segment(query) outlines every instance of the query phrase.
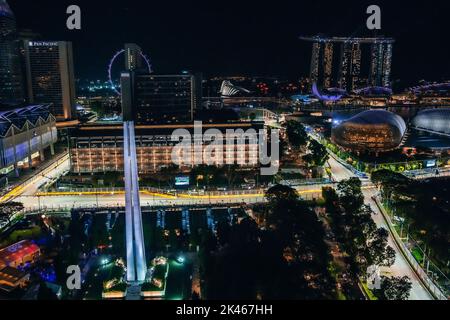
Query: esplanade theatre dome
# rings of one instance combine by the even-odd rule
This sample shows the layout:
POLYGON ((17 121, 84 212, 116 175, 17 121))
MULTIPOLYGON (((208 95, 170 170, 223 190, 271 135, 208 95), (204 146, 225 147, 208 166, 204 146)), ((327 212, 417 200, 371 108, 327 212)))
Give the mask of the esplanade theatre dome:
POLYGON ((401 144, 407 128, 404 120, 398 115, 388 111, 382 110, 369 110, 361 113, 342 123, 332 130, 332 141, 337 144, 347 149, 359 151, 388 151, 396 148, 401 144))
POLYGON ((430 109, 419 112, 412 122, 413 127, 420 130, 428 131, 434 133, 443 135, 450 136, 450 107, 445 109, 430 109))

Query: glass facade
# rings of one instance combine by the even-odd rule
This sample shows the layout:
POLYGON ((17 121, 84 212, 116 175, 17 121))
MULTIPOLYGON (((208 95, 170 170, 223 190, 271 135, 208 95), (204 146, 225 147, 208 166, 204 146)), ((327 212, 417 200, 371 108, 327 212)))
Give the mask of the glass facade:
POLYGON ((2 130, 0 137, 0 168, 8 167, 15 164, 20 161, 26 160, 30 161, 33 153, 40 152, 56 143, 57 139, 57 132, 55 119, 48 111, 48 106, 31 106, 6 112, 0 113, 0 123, 2 130))
POLYGON ((76 116, 75 107, 75 91, 74 74, 72 52, 72 46, 70 42, 58 42, 30 41, 25 44, 25 48, 29 97, 31 103, 40 103, 51 104, 51 111, 57 119, 71 119, 76 116))
POLYGON ((358 151, 385 151, 397 148, 401 143, 406 132, 406 125, 403 119, 399 116, 393 113, 383 110, 371 110, 365 111, 346 121, 332 130, 332 141, 337 144, 345 148, 358 151))
POLYGON ((137 75, 135 87, 135 105, 138 123, 181 123, 191 121, 193 117, 194 95, 194 77, 191 75, 137 75))
MULTIPOLYGON (((123 136, 118 128, 103 126, 93 131, 80 129, 72 133, 71 154, 71 172, 84 173, 118 171, 124 171, 123 154, 123 136)), ((172 128, 168 129, 163 126, 151 126, 151 129, 147 129, 143 126, 136 126, 136 148, 138 169, 140 173, 156 172, 173 164, 172 151, 177 142, 172 141, 172 128)), ((224 135, 223 146, 223 159, 234 159, 234 163, 246 163, 242 166, 256 166, 259 158, 259 143, 248 139, 241 141, 236 139, 233 147, 226 146, 226 129, 238 130, 240 128, 226 125, 220 128, 224 135)), ((183 158, 191 159, 190 163, 183 164, 187 167, 192 167, 195 159, 201 159, 208 148, 209 143, 202 141, 198 144, 202 148, 194 148, 195 139, 192 139, 189 154, 183 154, 183 158)), ((180 128, 192 129, 188 126, 180 125, 180 128)), ((258 130, 263 128, 256 126, 251 128, 258 130)), ((244 130, 249 129, 242 126, 244 130)), ((214 164, 220 166, 219 162, 214 164)))

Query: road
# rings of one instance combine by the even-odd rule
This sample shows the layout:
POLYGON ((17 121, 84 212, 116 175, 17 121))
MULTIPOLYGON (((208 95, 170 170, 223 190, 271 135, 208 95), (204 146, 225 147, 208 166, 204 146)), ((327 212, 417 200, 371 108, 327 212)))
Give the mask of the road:
MULTIPOLYGON (((24 189, 23 193, 15 198, 15 201, 22 202, 27 209, 62 208, 70 208, 93 207, 97 206, 102 207, 125 207, 125 197, 123 193, 115 193, 99 195, 91 194, 58 195, 48 196, 37 196, 32 193, 36 191, 36 187, 39 183, 37 182, 24 189)), ((207 194, 199 196, 179 195, 178 197, 162 195, 158 196, 144 192, 140 192, 140 201, 141 205, 153 206, 176 205, 212 204, 241 203, 259 203, 265 201, 264 194, 260 193, 251 194, 210 196, 207 194)), ((296 189, 300 195, 306 199, 318 198, 321 194, 323 185, 316 185, 298 186, 296 189)))
POLYGON ((21 185, 15 188, 0 198, 0 203, 14 199, 21 201, 16 197, 25 196, 32 196, 36 194, 40 186, 51 180, 56 178, 63 174, 64 172, 68 171, 70 167, 69 156, 65 155, 31 178, 27 180, 21 185))
POLYGON ((331 169, 332 175, 335 181, 339 181, 346 180, 355 176, 352 172, 343 165, 332 155, 330 155, 330 157, 328 161, 328 165, 329 163, 331 169))
MULTIPOLYGON (((389 236, 388 242, 391 247, 395 249, 396 253, 396 259, 394 265, 390 267, 387 271, 390 275, 397 276, 408 276, 412 283, 412 288, 410 298, 410 300, 432 300, 433 298, 426 289, 416 274, 411 268, 408 262, 405 257, 401 254, 400 250, 397 246, 392 236, 389 236)), ((389 229, 386 222, 383 216, 375 202, 372 198, 377 193, 377 189, 367 189, 362 191, 364 193, 366 204, 369 204, 372 209, 376 214, 372 216, 374 220, 378 227, 382 227, 389 231, 389 229)))
MULTIPOLYGON (((394 265, 386 270, 388 274, 395 276, 408 276, 412 283, 412 288, 410 298, 410 300, 432 300, 433 298, 426 289, 397 246, 391 234, 389 240, 389 245, 396 251, 396 260, 394 265)), ((370 205, 374 213, 372 217, 377 226, 389 230, 389 228, 382 214, 372 198, 378 191, 375 187, 368 187, 363 187, 363 192, 366 204, 370 205)), ((350 178, 356 176, 353 172, 347 168, 334 158, 331 154, 329 162, 334 178, 338 181, 350 178)), ((366 180, 363 184, 369 185, 371 183, 366 180)))

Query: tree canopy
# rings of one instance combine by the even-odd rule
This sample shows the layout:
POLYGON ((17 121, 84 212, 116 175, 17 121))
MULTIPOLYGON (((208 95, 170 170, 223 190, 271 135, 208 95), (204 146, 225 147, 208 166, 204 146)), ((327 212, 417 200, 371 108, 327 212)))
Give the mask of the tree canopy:
POLYGON ((395 261, 395 252, 388 244, 388 232, 382 228, 378 228, 372 218, 372 211, 370 207, 364 204, 364 196, 361 190, 361 181, 355 177, 341 182, 337 185, 337 192, 330 188, 323 188, 323 195, 326 201, 325 206, 333 221, 333 227, 337 238, 348 255, 350 260, 351 269, 354 274, 360 276, 365 276, 368 267, 372 265, 383 266, 391 266, 395 261))
POLYGON ((410 186, 411 186, 412 182, 409 178, 399 173, 389 170, 385 169, 381 169, 376 171, 372 173, 371 178, 372 182, 379 187, 381 187, 384 197, 391 198, 394 192, 400 195, 404 195, 407 191, 410 186))
POLYGON ((288 186, 277 184, 269 189, 266 193, 265 196, 268 201, 272 204, 278 203, 283 201, 288 202, 296 201, 297 200, 299 196, 296 190, 288 186))
POLYGON ((321 144, 315 140, 311 140, 308 145, 308 147, 310 151, 311 152, 303 157, 303 158, 309 165, 314 166, 322 167, 328 160, 329 159, 329 155, 327 150, 326 147, 321 144))
POLYGON ((381 277, 381 289, 377 293, 380 299, 385 300, 408 300, 412 286, 410 279, 406 276, 402 277, 381 277))
POLYGON ((286 131, 290 144, 294 147, 298 148, 306 145, 308 141, 308 136, 306 132, 305 127, 300 123, 296 121, 292 120, 291 120, 286 123, 286 131))

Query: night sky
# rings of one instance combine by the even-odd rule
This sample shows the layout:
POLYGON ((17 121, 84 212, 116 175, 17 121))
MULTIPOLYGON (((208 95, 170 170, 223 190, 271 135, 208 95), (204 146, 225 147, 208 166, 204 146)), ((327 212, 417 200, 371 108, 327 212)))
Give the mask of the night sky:
POLYGON ((127 42, 137 42, 151 58, 154 71, 158 73, 175 72, 183 70, 200 71, 207 75, 269 75, 295 78, 308 75, 310 59, 310 44, 298 40, 298 36, 322 33, 332 36, 371 35, 365 26, 367 5, 378 4, 382 9, 382 30, 378 33, 396 38, 393 62, 393 79, 401 79, 403 83, 412 83, 420 79, 441 80, 450 78, 450 69, 449 65, 450 49, 449 41, 450 1, 319 1, 282 1, 215 0, 203 1, 186 0, 182 1, 134 0, 113 1, 95 0, 86 1, 68 0, 8 0, 17 18, 19 28, 30 29, 41 34, 45 40, 68 40, 74 43, 76 76, 81 78, 106 79, 106 67, 111 56, 127 42), (66 7, 71 4, 78 4, 82 10, 82 31, 70 31, 66 29, 66 7))

